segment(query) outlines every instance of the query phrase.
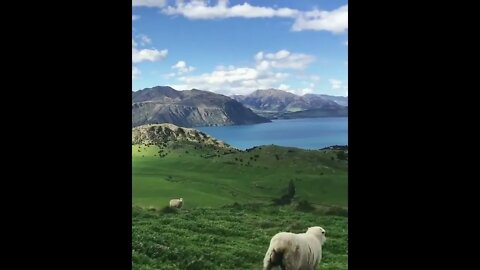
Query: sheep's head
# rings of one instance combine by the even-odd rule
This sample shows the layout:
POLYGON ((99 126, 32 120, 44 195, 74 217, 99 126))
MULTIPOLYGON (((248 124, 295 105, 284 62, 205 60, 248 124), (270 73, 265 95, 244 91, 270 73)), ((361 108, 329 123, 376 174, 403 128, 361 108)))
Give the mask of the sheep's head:
POLYGON ((322 227, 316 226, 314 227, 312 227, 308 228, 307 233, 310 234, 311 234, 318 238, 320 242, 323 245, 325 243, 326 239, 326 232, 322 227))
POLYGON ((179 201, 183 202, 183 198, 179 198, 179 201))

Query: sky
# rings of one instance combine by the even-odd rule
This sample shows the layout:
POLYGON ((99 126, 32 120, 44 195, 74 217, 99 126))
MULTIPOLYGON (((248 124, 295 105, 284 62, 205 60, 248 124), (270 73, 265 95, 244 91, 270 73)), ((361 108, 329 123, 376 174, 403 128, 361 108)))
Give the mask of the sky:
POLYGON ((301 95, 308 93, 348 96, 348 0, 262 0, 243 1, 225 0, 132 0, 132 91, 157 86, 170 86, 178 90, 200 89, 227 95, 248 94, 258 89, 279 89, 301 95))

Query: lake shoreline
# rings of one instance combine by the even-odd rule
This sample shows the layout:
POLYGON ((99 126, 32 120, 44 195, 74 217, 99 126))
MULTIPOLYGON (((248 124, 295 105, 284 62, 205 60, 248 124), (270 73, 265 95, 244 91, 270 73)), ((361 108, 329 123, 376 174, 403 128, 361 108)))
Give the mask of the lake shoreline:
POLYGON ((287 147, 292 147, 310 150, 316 150, 334 145, 348 145, 348 117, 322 117, 320 118, 277 119, 274 119, 268 123, 263 123, 247 125, 216 126, 214 127, 197 127, 197 129, 225 142, 235 148, 243 150, 262 145, 275 145, 287 147))

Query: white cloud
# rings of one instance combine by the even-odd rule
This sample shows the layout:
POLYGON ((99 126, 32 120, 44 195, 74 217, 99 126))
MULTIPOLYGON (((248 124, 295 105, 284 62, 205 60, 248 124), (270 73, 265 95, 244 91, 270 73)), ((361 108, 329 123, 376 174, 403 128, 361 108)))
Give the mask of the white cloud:
POLYGON ((298 10, 287 8, 281 8, 277 9, 268 7, 253 6, 245 2, 245 3, 232 6, 228 6, 228 0, 219 0, 216 5, 210 6, 208 5, 207 1, 199 0, 193 0, 185 4, 184 1, 177 1, 176 6, 168 6, 162 10, 165 14, 172 15, 182 15, 190 19, 215 19, 239 17, 246 18, 260 18, 283 17, 295 17, 299 12, 298 10))
POLYGON ((298 31, 309 30, 322 31, 320 30, 329 31, 335 33, 342 33, 348 31, 348 5, 344 5, 335 10, 329 11, 323 11, 315 10, 301 13, 296 19, 292 27, 292 31, 298 31))
POLYGON ((195 70, 195 67, 190 66, 189 67, 185 61, 178 61, 178 62, 170 68, 178 70, 178 72, 179 74, 191 72, 191 71, 195 70))
POLYGON ((289 85, 281 84, 281 85, 277 87, 277 89, 286 91, 287 92, 298 95, 300 95, 300 96, 308 93, 312 93, 314 92, 312 84, 310 87, 309 87, 301 89, 291 89, 289 85))
POLYGON ((137 79, 140 74, 141 73, 139 69, 137 67, 133 66, 132 67, 132 80, 137 79))
POLYGON ((144 61, 150 61, 152 62, 157 61, 163 59, 167 56, 168 52, 169 51, 165 49, 160 51, 156 49, 145 49, 137 50, 136 48, 132 48, 132 62, 134 63, 138 63, 144 61))
MULTIPOLYGON (((307 81, 303 81, 302 84, 305 85, 309 85, 305 87, 293 89, 289 87, 288 89, 284 89, 278 88, 278 89, 287 91, 288 92, 301 96, 310 93, 314 93, 316 87, 315 83, 314 83, 307 81)), ((312 77, 314 76, 310 76, 308 77, 312 77)))
POLYGON ((188 83, 206 83, 214 85, 222 85, 226 83, 242 83, 242 81, 254 80, 257 79, 259 74, 257 70, 250 68, 240 67, 242 68, 236 68, 232 70, 226 70, 220 69, 216 70, 211 73, 205 73, 199 76, 190 77, 183 80, 188 83))
POLYGON ((348 41, 346 41, 345 44, 345 46, 348 46, 348 41))
MULTIPOLYGON (((299 53, 292 53, 286 50, 281 50, 274 53, 259 52, 254 56, 255 64, 249 67, 221 66, 217 66, 212 72, 194 76, 184 76, 177 78, 181 83, 184 89, 199 88, 197 89, 207 90, 229 95, 232 94, 247 94, 257 89, 265 89, 279 87, 287 90, 289 86, 283 83, 291 74, 280 71, 286 69, 295 69, 304 68, 313 60, 313 56, 299 53)), ((188 67, 187 63, 180 61, 171 68, 183 69, 188 67)))
POLYGON ((137 7, 164 7, 166 3, 166 0, 132 0, 132 6, 137 7))
POLYGON ((286 50, 281 50, 275 53, 268 53, 260 52, 255 55, 255 59, 257 63, 257 69, 262 70, 267 70, 271 68, 286 69, 303 69, 316 59, 314 56, 305 54, 297 53, 291 53, 286 50))
POLYGON ((310 76, 310 80, 311 80, 315 82, 319 82, 321 79, 321 77, 317 75, 312 75, 310 76))
POLYGON ((176 90, 180 91, 185 90, 189 90, 193 88, 196 88, 194 87, 189 87, 188 85, 182 84, 171 84, 170 87, 174 88, 176 90))
POLYGON ((133 38, 132 39, 132 63, 138 63, 144 61, 152 61, 152 62, 163 59, 167 56, 168 52, 168 50, 164 49, 164 50, 150 49, 143 49, 139 50, 137 47, 137 44, 133 38))
POLYGON ((238 18, 268 18, 281 17, 295 19, 291 29, 295 31, 313 30, 318 31, 327 31, 335 33, 339 33, 346 32, 348 28, 348 4, 331 11, 321 10, 301 11, 296 9, 286 8, 280 8, 257 6, 246 3, 229 6, 229 0, 218 0, 216 4, 208 4, 212 1, 200 0, 193 0, 189 1, 177 0, 175 5, 165 7, 161 10, 164 14, 171 15, 180 15, 190 19, 215 19, 238 18))
POLYGON ((196 76, 187 76, 181 77, 178 79, 184 83, 184 89, 189 88, 195 88, 212 91, 228 95, 233 94, 247 94, 257 89, 273 88, 288 77, 288 74, 284 73, 268 71, 262 71, 249 67, 231 67, 227 68, 218 68, 210 73, 206 73, 196 76))
POLYGON ((333 79, 329 79, 330 85, 331 83, 331 88, 334 89, 340 89, 342 86, 343 82, 339 80, 333 79))
POLYGON ((140 41, 141 39, 141 44, 144 45, 151 44, 152 42, 152 40, 147 36, 143 34, 141 34, 140 36, 139 34, 140 41))
POLYGON ((307 85, 307 84, 311 83, 315 84, 321 81, 321 77, 318 75, 312 75, 306 74, 302 72, 302 74, 298 74, 294 77, 299 80, 303 80, 303 84, 307 85))
MULTIPOLYGON (((164 50, 150 49, 137 49, 137 42, 132 38, 132 80, 137 79, 141 72, 139 68, 133 65, 134 64, 139 63, 145 61, 150 61, 154 62, 155 61, 160 60, 166 57, 169 51, 165 49, 164 50)), ((145 35, 141 35, 141 43, 143 44, 151 42, 149 38, 145 35)))
POLYGON ((293 93, 301 96, 307 94, 312 93, 315 91, 311 88, 307 88, 309 87, 301 89, 294 91, 293 92, 293 93))
POLYGON ((138 20, 140 17, 139 15, 132 15, 132 21, 138 20))
POLYGON ((175 77, 177 74, 175 73, 167 73, 169 74, 164 74, 163 76, 168 79, 171 78, 175 77))

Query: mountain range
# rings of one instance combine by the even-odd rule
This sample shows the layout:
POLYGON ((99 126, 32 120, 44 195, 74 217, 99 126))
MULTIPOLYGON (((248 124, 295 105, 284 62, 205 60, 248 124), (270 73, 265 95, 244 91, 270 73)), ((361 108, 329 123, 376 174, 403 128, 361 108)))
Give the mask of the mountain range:
POLYGON ((270 120, 256 114, 250 109, 247 108, 237 101, 229 97, 211 92, 194 89, 191 90, 179 91, 167 86, 159 86, 132 92, 132 127, 148 124, 170 123, 183 127, 216 126, 250 124, 270 122, 270 120))
POLYGON ((301 96, 281 90, 273 89, 268 89, 266 90, 257 90, 248 95, 235 95, 231 97, 238 101, 259 115, 272 119, 279 118, 321 117, 328 116, 348 116, 348 97, 331 96, 327 95, 307 94, 301 96))
POLYGON ((218 126, 251 124, 271 122, 271 119, 282 119, 303 118, 348 116, 348 97, 311 94, 301 96, 278 89, 257 90, 248 95, 235 95, 230 97, 223 95, 197 89, 178 91, 168 86, 159 86, 132 92, 132 127, 149 124, 171 123, 183 127, 218 126))

